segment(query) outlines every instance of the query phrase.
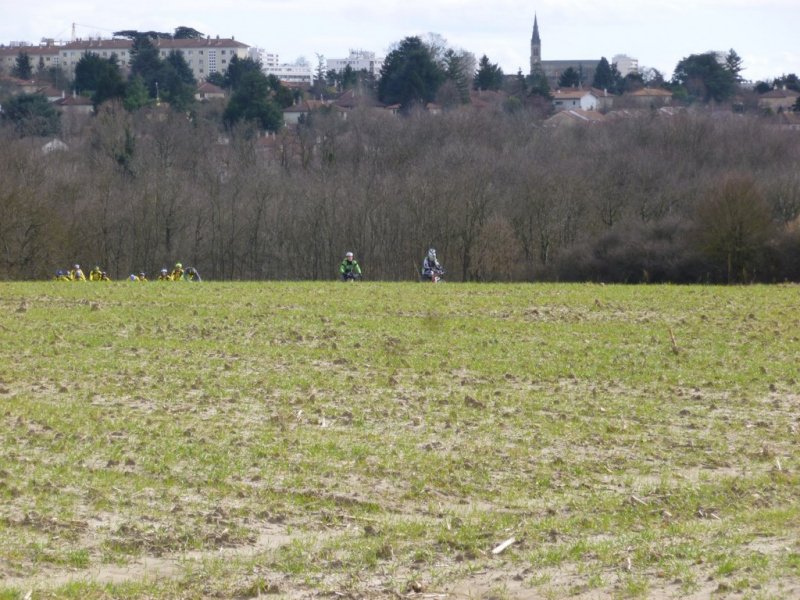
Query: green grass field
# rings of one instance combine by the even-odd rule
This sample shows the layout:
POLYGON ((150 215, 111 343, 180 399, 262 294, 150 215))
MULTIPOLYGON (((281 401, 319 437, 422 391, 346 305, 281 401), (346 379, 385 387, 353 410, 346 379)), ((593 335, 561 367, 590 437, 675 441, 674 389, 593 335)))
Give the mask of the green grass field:
POLYGON ((76 284, 62 283, 0 284, 0 598, 247 598, 263 596, 294 598, 522 598, 709 597, 783 598, 800 596, 800 287, 685 287, 680 286, 339 284, 331 283, 76 284))

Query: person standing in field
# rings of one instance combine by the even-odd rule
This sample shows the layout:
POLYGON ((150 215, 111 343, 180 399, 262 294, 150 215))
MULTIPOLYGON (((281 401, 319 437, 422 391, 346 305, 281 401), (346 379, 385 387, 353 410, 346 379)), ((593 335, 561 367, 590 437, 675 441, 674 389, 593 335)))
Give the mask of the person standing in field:
POLYGON ((360 279, 362 275, 361 267, 355 259, 353 252, 348 251, 346 254, 344 259, 340 265, 339 270, 342 281, 360 279))

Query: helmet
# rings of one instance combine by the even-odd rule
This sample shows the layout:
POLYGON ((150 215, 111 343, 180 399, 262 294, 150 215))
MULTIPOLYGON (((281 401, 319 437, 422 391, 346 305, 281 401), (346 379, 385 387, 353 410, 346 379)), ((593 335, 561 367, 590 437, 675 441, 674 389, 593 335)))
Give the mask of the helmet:
POLYGON ((144 277, 146 276, 144 272, 140 272, 139 275, 139 277, 144 277))
POLYGON ((80 269, 80 265, 78 264, 76 264, 72 267, 75 269, 80 269))
POLYGON ((348 251, 345 256, 346 258, 351 259, 352 259, 354 255, 353 252, 348 251))
POLYGON ((175 264, 175 268, 179 268, 178 269, 182 268, 182 263, 178 262, 175 264))
POLYGON ((95 271, 99 271, 101 270, 99 266, 96 265, 94 268, 95 271))
POLYGON ((428 251, 428 257, 431 259, 435 259, 436 257, 436 251, 434 248, 430 248, 428 251))
POLYGON ((169 273, 167 272, 169 271, 165 268, 162 268, 160 272, 160 273, 165 274, 169 273))

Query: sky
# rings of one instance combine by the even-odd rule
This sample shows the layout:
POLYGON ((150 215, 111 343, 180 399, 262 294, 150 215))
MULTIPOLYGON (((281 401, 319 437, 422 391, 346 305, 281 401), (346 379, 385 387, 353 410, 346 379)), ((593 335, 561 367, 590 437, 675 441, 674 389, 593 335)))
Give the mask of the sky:
POLYGON ((543 60, 597 59, 622 54, 637 58, 641 67, 656 68, 669 78, 679 60, 693 54, 734 49, 743 60, 742 76, 750 81, 766 80, 788 73, 800 74, 800 40, 796 34, 800 16, 800 0, 614 0, 604 3, 588 0, 373 0, 238 0, 227 4, 214 0, 141 0, 123 3, 97 3, 84 0, 57 3, 50 0, 5 1, 0 22, 0 44, 15 41, 39 42, 43 37, 70 41, 73 22, 78 37, 109 37, 113 31, 125 29, 172 31, 179 26, 189 26, 211 36, 229 37, 279 55, 282 62, 293 62, 301 56, 316 66, 318 54, 328 58, 345 58, 350 49, 364 49, 384 57, 396 43, 408 36, 435 33, 443 37, 450 47, 470 51, 478 58, 485 54, 507 73, 528 72, 534 13, 538 17, 543 60))

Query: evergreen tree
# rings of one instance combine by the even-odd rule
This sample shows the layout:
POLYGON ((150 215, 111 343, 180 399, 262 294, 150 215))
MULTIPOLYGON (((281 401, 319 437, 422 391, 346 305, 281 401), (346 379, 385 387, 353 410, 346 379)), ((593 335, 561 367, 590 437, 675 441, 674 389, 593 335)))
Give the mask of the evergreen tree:
POLYGON ((91 92, 95 108, 105 101, 112 98, 122 98, 125 94, 125 86, 115 53, 108 60, 93 53, 88 53, 83 55, 76 65, 74 84, 76 89, 80 92, 91 92))
POLYGON ((258 60, 249 57, 241 59, 234 55, 229 62, 225 77, 225 83, 223 87, 234 91, 237 90, 245 76, 250 73, 263 73, 262 63, 258 60))
POLYGON ((3 110, 0 114, 3 120, 12 123, 20 137, 31 136, 50 136, 60 132, 60 115, 43 94, 36 94, 21 94, 14 96, 3 104, 3 110))
POLYGON ((14 77, 25 80, 31 79, 33 74, 33 69, 29 55, 26 52, 20 51, 17 56, 14 67, 12 68, 11 73, 14 77))
POLYGON ((353 68, 348 64, 345 68, 340 75, 339 80, 341 84, 342 89, 345 90, 353 88, 357 84, 358 80, 357 74, 353 68))
POLYGON ((470 88, 469 81, 465 64, 467 58, 462 54, 458 54, 454 49, 448 49, 444 55, 444 62, 445 76, 447 80, 452 82, 457 93, 460 103, 464 104, 469 103, 470 99, 469 92, 470 88))
POLYGON ((565 88, 580 87, 581 81, 580 73, 572 67, 568 67, 560 76, 558 84, 560 88, 565 88))
POLYGON ((243 75, 224 112, 223 119, 229 127, 240 121, 247 121, 255 123, 258 128, 269 131, 276 131, 283 125, 283 116, 278 106, 270 98, 270 85, 265 75, 261 72, 250 71, 243 75))
POLYGON ((527 80, 527 87, 529 91, 529 96, 539 96, 548 100, 552 99, 552 96, 547 78, 543 73, 539 72, 528 76, 527 80))
POLYGON ((711 101, 722 102, 730 98, 735 91, 737 74, 729 69, 727 64, 723 65, 718 61, 715 53, 709 51, 708 53, 692 55, 683 59, 677 64, 673 77, 673 85, 679 88, 684 92, 689 100, 711 101))
POLYGON ((592 87, 609 92, 613 94, 617 94, 623 91, 623 79, 617 68, 616 64, 610 64, 605 57, 601 57, 595 72, 594 78, 592 82, 592 87))
POLYGON ((194 95, 196 87, 196 81, 188 64, 181 53, 172 50, 163 62, 158 75, 159 90, 165 100, 175 109, 181 111, 187 110, 194 101, 194 95))
POLYGON ((190 27, 180 26, 175 29, 173 36, 173 39, 202 39, 204 36, 204 34, 190 27))
POLYGON ((504 75, 502 69, 496 64, 491 63, 486 55, 483 55, 479 61, 477 71, 474 77, 474 88, 480 90, 492 90, 497 91, 503 86, 504 75))
POLYGON ((146 36, 140 36, 135 38, 130 53, 131 57, 130 62, 130 74, 131 78, 139 76, 144 83, 150 97, 155 99, 157 91, 156 83, 160 74, 163 65, 159 55, 159 51, 153 44, 150 38, 146 36))
POLYGON ((725 58, 725 66, 729 72, 733 75, 734 80, 739 83, 743 80, 740 74, 743 67, 743 59, 736 53, 734 49, 730 49, 725 58))
POLYGON ((132 112, 148 104, 150 99, 148 92, 143 80, 140 76, 134 76, 129 81, 126 87, 125 95, 123 101, 123 105, 125 109, 132 112))
POLYGON ((433 101, 440 86, 444 79, 444 72, 434 58, 434 52, 418 37, 408 37, 401 41, 397 48, 389 53, 382 66, 378 89, 379 100, 387 104, 401 104, 404 110, 409 110, 414 104, 422 104, 433 101))

